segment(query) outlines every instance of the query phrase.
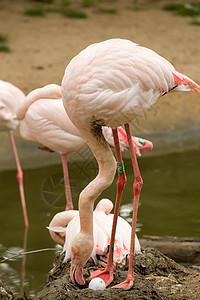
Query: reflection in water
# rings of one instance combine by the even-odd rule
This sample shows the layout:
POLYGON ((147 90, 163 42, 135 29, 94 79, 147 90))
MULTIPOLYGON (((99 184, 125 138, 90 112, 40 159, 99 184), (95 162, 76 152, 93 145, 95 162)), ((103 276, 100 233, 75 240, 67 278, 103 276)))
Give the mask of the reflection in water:
MULTIPOLYGON (((194 152, 149 158, 139 158, 139 164, 144 183, 141 194, 139 211, 138 215, 137 232, 139 238, 144 235, 200 236, 200 203, 199 199, 200 189, 199 181, 200 159, 200 152, 194 152)), ((24 170, 24 181, 30 225, 28 235, 24 230, 24 225, 18 188, 16 180, 16 171, 0 171, 1 208, 0 213, 1 226, 0 257, 7 257, 27 249, 27 251, 55 246, 46 228, 53 216, 65 208, 64 184, 62 180, 62 165, 55 165, 38 169, 24 170)), ((52 262, 56 255, 56 251, 49 251, 23 256, 19 256, 0 264, 1 272, 5 281, 16 295, 25 293, 30 297, 40 290, 45 282, 47 272, 51 269, 52 262)), ((77 210, 78 196, 80 192, 96 174, 98 169, 95 160, 89 159, 89 164, 75 162, 73 158, 69 164, 69 169, 74 205, 77 210)), ((132 187, 133 182, 131 161, 126 159, 125 164, 128 179, 124 191, 120 213, 127 221, 131 222, 133 192, 132 187)), ((115 199, 116 179, 111 187, 104 191, 99 199, 104 198, 115 199)))
POLYGON ((9 284, 7 285, 11 284, 13 293, 17 293, 18 295, 18 291, 20 284, 20 278, 18 272, 15 268, 10 267, 9 263, 1 263, 1 272, 3 276, 2 276, 6 281, 9 284))
MULTIPOLYGON (((25 267, 26 269, 26 255, 23 255, 21 264, 20 273, 20 280, 21 278, 19 293, 19 297, 23 297, 22 296, 24 293, 25 278, 26 272, 25 267)), ((24 235, 23 250, 25 253, 27 250, 27 245, 28 231, 28 227, 25 227, 24 231, 24 235)))

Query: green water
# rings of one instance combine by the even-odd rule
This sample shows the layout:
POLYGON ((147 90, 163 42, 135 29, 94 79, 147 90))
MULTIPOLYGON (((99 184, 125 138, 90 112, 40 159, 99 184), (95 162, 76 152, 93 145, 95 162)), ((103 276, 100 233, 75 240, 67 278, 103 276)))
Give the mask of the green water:
MULTIPOLYGON (((146 235, 200 236, 200 177, 199 173, 200 167, 200 151, 176 154, 151 158, 139 158, 139 164, 144 183, 141 194, 137 228, 139 238, 146 235)), ((30 225, 28 230, 27 251, 55 246, 46 228, 53 216, 58 212, 64 209, 65 201, 63 192, 62 171, 61 164, 47 167, 24 171, 24 184, 30 225)), ((23 249, 24 226, 15 171, 0 171, 0 198, 1 202, 0 219, 1 230, 0 253, 3 258, 14 254, 23 249)), ((25 267, 24 290, 28 296, 34 296, 36 292, 40 290, 45 282, 47 273, 51 267, 57 251, 48 251, 40 253, 26 255, 25 267)), ((74 203, 76 209, 79 193, 95 175, 97 171, 96 161, 89 156, 86 163, 76 163, 74 159, 69 159, 69 169, 74 203)), ((22 280, 21 266, 23 262, 21 257, 17 257, 0 265, 3 278, 15 294, 19 295, 20 287, 22 280)), ((128 178, 123 196, 121 213, 129 222, 131 219, 131 211, 133 195, 132 188, 133 179, 130 159, 125 161, 127 177, 128 178)), ((106 197, 114 201, 115 195, 116 179, 111 187, 104 192, 101 197, 106 197)))

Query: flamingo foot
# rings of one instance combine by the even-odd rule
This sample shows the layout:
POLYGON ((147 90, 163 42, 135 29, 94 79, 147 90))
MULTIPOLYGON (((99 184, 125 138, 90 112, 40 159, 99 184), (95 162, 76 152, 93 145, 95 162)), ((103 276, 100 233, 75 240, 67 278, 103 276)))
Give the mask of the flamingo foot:
POLYGON ((113 281, 113 269, 109 270, 105 268, 106 269, 99 269, 90 273, 90 277, 85 280, 88 281, 89 281, 93 279, 93 278, 97 278, 97 277, 102 279, 105 283, 106 287, 113 281))
POLYGON ((111 287, 114 288, 120 288, 126 290, 132 289, 130 288, 133 286, 134 282, 134 277, 132 276, 127 276, 126 280, 121 283, 111 287))

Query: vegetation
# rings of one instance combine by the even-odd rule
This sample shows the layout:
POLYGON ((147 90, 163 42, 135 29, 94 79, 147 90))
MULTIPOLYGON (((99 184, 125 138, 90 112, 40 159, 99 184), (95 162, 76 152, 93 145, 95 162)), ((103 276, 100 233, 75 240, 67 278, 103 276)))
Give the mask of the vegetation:
POLYGON ((192 17, 200 15, 200 1, 199 3, 183 4, 171 3, 167 4, 164 6, 164 10, 168 10, 173 12, 178 15, 184 16, 188 16, 192 17))
MULTIPOLYGON (((29 1, 40 3, 40 7, 38 8, 26 9, 24 12, 26 15, 34 17, 43 17, 47 13, 61 13, 64 17, 73 18, 80 18, 84 19, 87 18, 87 13, 83 10, 94 6, 97 12, 108 14, 116 14, 117 12, 114 6, 114 1, 112 1, 114 7, 108 6, 109 7, 103 6, 102 8, 102 0, 81 0, 77 1, 71 0, 58 0, 60 1, 52 0, 26 0, 29 1), (52 3, 51 7, 47 5, 52 3)), ((200 1, 197 2, 193 2, 185 4, 175 3, 168 3, 162 8, 165 10, 170 11, 177 15, 191 17, 200 17, 200 1)), ((148 8, 142 3, 138 0, 132 0, 132 6, 128 9, 136 11, 148 8)), ((200 24, 200 20, 193 20, 189 24, 199 26, 200 24)))
POLYGON ((98 11, 102 13, 115 14, 117 13, 117 10, 115 9, 107 8, 99 7, 98 11))
POLYGON ((53 0, 31 0, 34 1, 42 3, 53 3, 55 1, 53 0))
POLYGON ((195 20, 193 21, 190 22, 191 25, 200 26, 200 21, 195 20))
POLYGON ((6 45, 1 45, 0 43, 0 52, 5 52, 9 53, 10 52, 10 48, 6 45))
MULTIPOLYGON (((191 3, 184 4, 170 3, 166 4, 163 8, 165 10, 171 11, 175 14, 177 15, 190 17, 195 18, 200 16, 200 2, 193 3, 193 2, 191 3)), ((193 25, 200 26, 200 21, 194 19, 188 24, 193 25)))
MULTIPOLYGON (((70 0, 62 0, 59 5, 60 6, 56 5, 52 6, 53 7, 42 6, 42 4, 50 4, 54 2, 54 0, 33 0, 41 3, 41 6, 37 8, 33 8, 25 9, 24 12, 25 15, 33 17, 41 17, 45 16, 46 13, 59 13, 66 17, 73 18, 87 18, 87 14, 83 12, 78 10, 70 9, 69 7, 71 4, 70 0)), ((91 0, 86 0, 82 2, 82 3, 84 7, 88 7, 90 3, 94 2, 91 0)))
POLYGON ((7 35, 0 34, 0 43, 4 43, 8 41, 8 39, 7 35))
POLYGON ((70 6, 70 1, 68 0, 62 0, 62 5, 63 7, 67 7, 70 6))
POLYGON ((93 6, 95 3, 95 1, 93 0, 82 0, 81 6, 86 8, 89 7, 93 6))
POLYGON ((87 18, 87 14, 83 12, 69 9, 65 10, 63 10, 62 14, 67 17, 72 18, 87 18))
MULTIPOLYGON (((66 17, 73 18, 83 18, 81 19, 87 18, 87 14, 83 8, 89 8, 95 6, 95 7, 98 12, 109 14, 116 14, 117 12, 115 8, 109 7, 103 7, 99 6, 99 3, 101 3, 101 0, 81 0, 76 2, 72 0, 58 0, 60 1, 52 0, 26 0, 29 1, 36 2, 40 3, 40 7, 36 8, 30 8, 25 10, 24 13, 25 15, 33 17, 41 17, 45 16, 46 13, 59 13, 66 17), (50 7, 48 7, 47 4, 54 4, 50 7)), ((138 0, 134 0, 134 2, 137 1, 138 0)))
POLYGON ((8 36, 3 34, 0 34, 0 52, 8 52, 6 53, 10 52, 10 49, 8 45, 7 44, 8 40, 8 36))
POLYGON ((39 16, 44 16, 45 14, 45 10, 41 8, 36 8, 32 9, 26 9, 24 12, 25 15, 36 17, 39 16))

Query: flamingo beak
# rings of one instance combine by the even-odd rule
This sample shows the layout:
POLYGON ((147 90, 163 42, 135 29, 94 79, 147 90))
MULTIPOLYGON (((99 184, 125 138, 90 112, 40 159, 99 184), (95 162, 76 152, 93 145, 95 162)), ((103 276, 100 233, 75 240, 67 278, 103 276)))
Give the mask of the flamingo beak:
POLYGON ((72 281, 81 289, 87 288, 88 287, 86 283, 85 282, 83 275, 83 266, 78 258, 79 257, 74 257, 72 261, 71 260, 70 276, 72 281))

